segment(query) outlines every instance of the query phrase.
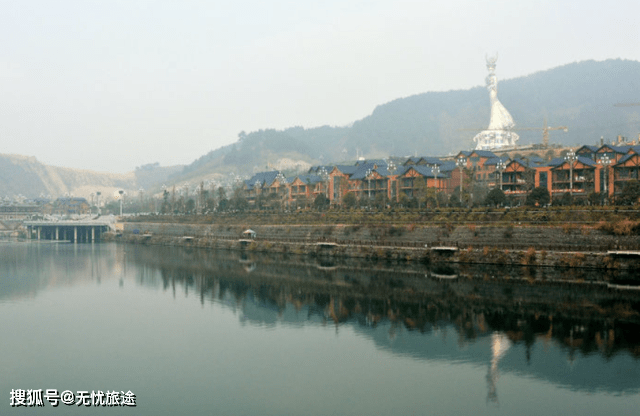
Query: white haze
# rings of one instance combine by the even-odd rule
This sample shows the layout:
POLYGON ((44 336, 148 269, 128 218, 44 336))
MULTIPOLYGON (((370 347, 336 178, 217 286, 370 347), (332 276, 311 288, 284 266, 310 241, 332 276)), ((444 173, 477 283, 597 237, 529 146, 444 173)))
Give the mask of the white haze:
POLYGON ((498 79, 512 78, 580 60, 618 58, 640 60, 639 2, 635 1, 433 1, 284 1, 99 1, 43 0, 0 2, 0 153, 29 154, 50 165, 124 172, 144 163, 186 164, 209 151, 237 140, 240 131, 297 126, 344 125, 369 115, 377 105, 402 97, 424 92, 468 88, 483 84, 486 73, 484 55, 499 52, 498 79))

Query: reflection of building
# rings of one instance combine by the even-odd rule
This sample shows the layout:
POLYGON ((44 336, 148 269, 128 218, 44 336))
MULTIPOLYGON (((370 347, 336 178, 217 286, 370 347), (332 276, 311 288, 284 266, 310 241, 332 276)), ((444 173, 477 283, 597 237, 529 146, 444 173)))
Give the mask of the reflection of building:
MULTIPOLYGON (((320 270, 317 266, 320 258, 309 258, 307 262, 286 257, 256 253, 232 255, 226 252, 197 251, 181 248, 136 245, 129 247, 129 267, 143 268, 162 281, 140 280, 141 285, 163 286, 166 290, 183 287, 185 293, 198 293, 202 302, 213 302, 236 312, 241 322, 259 326, 283 325, 293 329, 308 326, 333 324, 370 341, 377 349, 417 360, 450 363, 470 363, 479 371, 481 387, 489 385, 490 401, 499 375, 517 374, 584 392, 637 392, 640 387, 640 378, 636 377, 640 352, 637 336, 640 320, 636 315, 623 324, 609 318, 623 305, 636 304, 638 297, 636 291, 615 292, 590 284, 531 284, 525 279, 504 278, 502 268, 478 268, 478 277, 488 273, 497 277, 488 280, 476 279, 439 280, 430 278, 416 279, 413 272, 386 269, 367 261, 350 260, 348 264, 332 258, 333 270, 320 270), (600 315, 584 310, 584 302, 601 305, 618 305, 600 315), (574 350, 581 364, 570 369, 567 359, 574 350), (245 272, 246 263, 252 264, 252 273, 245 272)), ((473 275, 472 266, 464 266, 466 273, 473 275)), ((300 337, 309 335, 302 330, 300 337)))

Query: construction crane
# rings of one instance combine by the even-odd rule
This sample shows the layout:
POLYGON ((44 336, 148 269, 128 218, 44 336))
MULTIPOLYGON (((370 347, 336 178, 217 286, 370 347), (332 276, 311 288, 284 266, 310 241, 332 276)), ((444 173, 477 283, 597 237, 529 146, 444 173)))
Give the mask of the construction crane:
POLYGON ((640 106, 640 103, 618 103, 614 104, 614 107, 625 107, 640 106))
MULTIPOLYGON (((549 127, 545 118, 543 127, 529 127, 515 128, 510 130, 516 131, 520 131, 543 130, 543 138, 542 143, 545 148, 549 146, 549 131, 557 130, 561 130, 568 133, 568 127, 566 126, 549 127)), ((468 128, 460 129, 458 131, 486 131, 489 129, 480 128, 476 129, 468 128)))
POLYGON ((515 130, 543 130, 543 136, 542 143, 544 148, 548 147, 549 143, 549 131, 557 130, 561 130, 568 133, 568 126, 549 127, 545 118, 543 127, 528 127, 516 129, 515 130))

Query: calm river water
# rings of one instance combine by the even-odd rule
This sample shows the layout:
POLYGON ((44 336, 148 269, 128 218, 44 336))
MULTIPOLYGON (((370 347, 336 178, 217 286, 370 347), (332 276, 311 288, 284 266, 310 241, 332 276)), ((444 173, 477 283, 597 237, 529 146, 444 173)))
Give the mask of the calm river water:
POLYGON ((20 243, 0 243, 0 390, 4 399, 1 414, 34 414, 249 415, 640 415, 640 337, 637 299, 602 296, 603 288, 579 290, 561 285, 546 287, 504 280, 491 269, 478 269, 473 280, 456 268, 345 262, 324 258, 276 257, 192 249, 104 244, 91 245, 20 243), (44 396, 47 390, 79 392, 114 391, 134 394, 136 407, 92 407, 61 404, 54 408, 44 396), (44 407, 10 407, 12 396, 35 389, 42 389, 44 407), (619 310, 619 315, 602 320, 593 310, 619 310), (523 293, 536 302, 528 303, 518 300, 523 293))

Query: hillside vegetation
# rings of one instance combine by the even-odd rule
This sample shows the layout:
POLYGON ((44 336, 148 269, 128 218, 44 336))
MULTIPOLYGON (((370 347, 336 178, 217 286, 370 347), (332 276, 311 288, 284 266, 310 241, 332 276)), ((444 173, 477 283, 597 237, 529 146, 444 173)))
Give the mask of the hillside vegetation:
MULTIPOLYGON (((470 89, 442 92, 428 92, 398 99, 379 106, 370 115, 348 127, 335 127, 325 126, 313 128, 293 127, 283 130, 261 130, 249 133, 240 132, 237 143, 214 150, 185 167, 183 172, 172 177, 175 181, 212 172, 266 170, 268 162, 274 163, 281 157, 297 158, 318 163, 331 163, 355 159, 357 155, 373 158, 391 155, 402 156, 415 154, 437 156, 473 148, 475 131, 462 129, 485 128, 489 121, 489 94, 483 86, 470 89)), ((608 143, 620 135, 630 140, 637 139, 640 131, 640 106, 616 107, 617 103, 640 103, 640 62, 624 60, 608 60, 603 62, 589 61, 570 64, 519 78, 499 81, 498 97, 513 116, 517 127, 542 127, 545 117, 550 126, 568 126, 568 132, 551 131, 551 143, 561 145, 596 144, 603 136, 608 143)), ((542 130, 517 131, 521 138, 519 144, 541 143, 542 130)))
MULTIPOLYGON (((290 161, 287 166, 332 163, 355 159, 357 155, 373 158, 414 155, 442 156, 452 152, 472 149, 475 131, 462 129, 485 128, 489 121, 489 95, 483 85, 466 90, 421 93, 379 105, 369 116, 355 122, 350 126, 305 128, 298 126, 280 130, 261 130, 249 133, 241 132, 236 143, 213 150, 186 166, 161 167, 156 164, 145 165, 126 175, 90 172, 47 166, 32 158, 0 154, 0 195, 15 195, 36 196, 40 194, 89 193, 91 189, 106 191, 119 188, 136 190, 140 187, 157 192, 163 183, 169 186, 187 181, 193 184, 204 179, 229 180, 229 174, 248 175, 254 172, 274 169, 289 170, 278 167, 283 160, 290 161)), ((550 126, 568 126, 569 132, 552 131, 551 144, 571 145, 594 144, 602 137, 609 143, 619 135, 637 141, 640 130, 640 106, 616 107, 617 103, 640 103, 640 62, 624 60, 608 60, 603 62, 589 61, 570 64, 518 78, 499 81, 498 98, 512 114, 517 127, 542 127, 545 117, 550 126)), ((541 143, 542 130, 517 131, 521 138, 519 144, 541 143)))

